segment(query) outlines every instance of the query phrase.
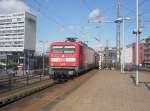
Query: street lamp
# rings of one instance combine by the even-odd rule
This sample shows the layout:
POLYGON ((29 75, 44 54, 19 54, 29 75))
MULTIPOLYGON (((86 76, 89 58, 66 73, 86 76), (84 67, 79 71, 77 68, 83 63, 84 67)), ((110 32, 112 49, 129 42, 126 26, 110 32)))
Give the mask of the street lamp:
POLYGON ((139 29, 139 0, 136 0, 136 33, 137 31, 136 36, 136 67, 137 65, 136 72, 136 85, 140 84, 139 83, 139 74, 138 70, 139 58, 138 60, 139 52, 139 48, 138 50, 139 42, 139 34, 140 36, 139 29))
POLYGON ((121 65, 121 72, 124 73, 125 61, 125 38, 124 34, 125 36, 124 31, 125 21, 130 20, 130 18, 128 17, 121 17, 117 19, 116 18, 115 23, 122 23, 122 32, 123 46, 123 53, 122 51, 123 59, 123 63, 121 65))
POLYGON ((43 66, 43 76, 44 74, 45 65, 44 56, 44 42, 43 41, 39 41, 42 45, 42 54, 43 66))
POLYGON ((44 48, 45 50, 45 43, 46 45, 47 41, 46 42, 42 41, 38 41, 42 44, 42 53, 43 65, 43 76, 45 72, 45 59, 44 55, 45 51, 44 48))

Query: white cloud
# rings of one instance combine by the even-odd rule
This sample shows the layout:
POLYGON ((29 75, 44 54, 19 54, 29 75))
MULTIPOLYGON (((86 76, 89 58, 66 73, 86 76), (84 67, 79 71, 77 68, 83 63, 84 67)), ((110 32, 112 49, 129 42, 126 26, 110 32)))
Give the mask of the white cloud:
POLYGON ((15 12, 24 11, 28 11, 29 12, 30 11, 30 7, 27 6, 23 1, 19 0, 0 0, 0 14, 5 14, 15 12))
POLYGON ((95 9, 91 11, 89 15, 89 18, 93 18, 101 16, 100 15, 100 10, 99 9, 95 9))
POLYGON ((99 9, 95 9, 91 11, 89 15, 89 20, 93 20, 95 22, 100 22, 101 20, 100 10, 99 9))

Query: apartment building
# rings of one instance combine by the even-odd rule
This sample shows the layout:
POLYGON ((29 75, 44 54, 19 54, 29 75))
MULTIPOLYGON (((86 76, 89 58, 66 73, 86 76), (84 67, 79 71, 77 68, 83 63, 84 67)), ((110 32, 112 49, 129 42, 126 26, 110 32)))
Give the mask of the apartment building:
POLYGON ((144 63, 146 67, 150 67, 150 36, 145 39, 145 44, 144 57, 144 63))

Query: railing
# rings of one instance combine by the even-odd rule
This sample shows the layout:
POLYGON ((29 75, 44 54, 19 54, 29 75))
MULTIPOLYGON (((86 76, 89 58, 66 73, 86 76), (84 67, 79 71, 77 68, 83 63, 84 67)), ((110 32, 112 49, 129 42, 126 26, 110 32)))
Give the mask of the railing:
POLYGON ((48 72, 49 71, 45 70, 45 75, 44 73, 43 75, 41 70, 33 70, 35 71, 30 71, 30 74, 27 73, 21 76, 20 76, 15 73, 4 74, 0 73, 0 93, 3 93, 7 91, 12 90, 17 88, 22 87, 38 82, 45 80, 50 79, 50 75, 49 77, 48 72))

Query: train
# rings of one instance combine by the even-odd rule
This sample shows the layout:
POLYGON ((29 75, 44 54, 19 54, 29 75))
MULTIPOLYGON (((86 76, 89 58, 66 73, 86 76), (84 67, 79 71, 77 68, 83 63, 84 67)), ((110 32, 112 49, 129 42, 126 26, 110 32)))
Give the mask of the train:
POLYGON ((91 48, 86 44, 82 42, 72 41, 61 41, 59 42, 55 42, 51 43, 49 53, 49 73, 50 77, 54 80, 58 80, 72 78, 79 75, 80 74, 91 69, 99 67, 98 66, 99 56, 97 52, 93 49, 91 48))

